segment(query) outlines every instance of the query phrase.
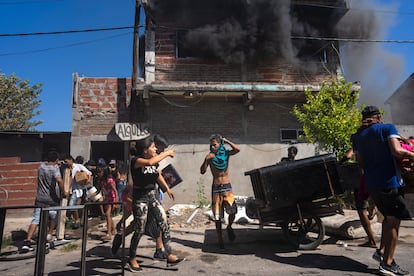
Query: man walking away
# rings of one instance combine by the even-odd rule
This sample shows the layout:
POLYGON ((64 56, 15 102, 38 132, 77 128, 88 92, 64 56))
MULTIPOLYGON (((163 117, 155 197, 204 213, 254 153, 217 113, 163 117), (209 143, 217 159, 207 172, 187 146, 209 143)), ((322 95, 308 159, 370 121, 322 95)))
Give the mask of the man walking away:
POLYGON ((356 155, 358 163, 363 170, 368 190, 378 209, 385 216, 382 225, 381 249, 383 252, 376 251, 372 258, 380 260, 379 271, 380 275, 410 275, 409 272, 402 269, 397 265, 394 259, 394 255, 398 239, 398 234, 401 220, 411 219, 411 215, 406 205, 402 189, 403 183, 400 172, 395 159, 406 159, 414 160, 414 153, 407 151, 401 147, 399 139, 400 137, 394 125, 381 123, 381 114, 378 108, 374 106, 366 106, 362 112, 363 124, 353 136, 352 139, 353 149, 356 155))

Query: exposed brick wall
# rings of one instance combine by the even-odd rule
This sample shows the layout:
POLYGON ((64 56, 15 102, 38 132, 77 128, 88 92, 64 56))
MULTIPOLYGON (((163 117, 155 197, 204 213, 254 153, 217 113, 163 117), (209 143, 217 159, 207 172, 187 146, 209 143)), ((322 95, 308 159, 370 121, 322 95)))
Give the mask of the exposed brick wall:
POLYGON ((218 60, 208 60, 197 58, 176 58, 176 34, 174 30, 161 29, 157 29, 155 36, 155 54, 156 82, 173 81, 223 82, 259 82, 289 84, 289 83, 304 84, 319 84, 331 76, 331 74, 335 74, 338 61, 337 53, 332 50, 327 53, 328 63, 322 64, 319 62, 299 62, 294 66, 286 60, 277 60, 261 65, 255 64, 233 65, 224 63, 218 60))
POLYGON ((80 77, 78 91, 73 97, 73 107, 79 115, 79 120, 82 121, 76 134, 83 136, 97 135, 106 134, 110 132, 116 122, 128 121, 128 107, 131 89, 131 80, 124 78, 100 78, 80 77))
POLYGON ((0 206, 10 206, 29 205, 33 205, 35 199, 37 187, 37 171, 41 163, 39 162, 20 163, 20 158, 16 157, 14 158, 0 158, 0 206))

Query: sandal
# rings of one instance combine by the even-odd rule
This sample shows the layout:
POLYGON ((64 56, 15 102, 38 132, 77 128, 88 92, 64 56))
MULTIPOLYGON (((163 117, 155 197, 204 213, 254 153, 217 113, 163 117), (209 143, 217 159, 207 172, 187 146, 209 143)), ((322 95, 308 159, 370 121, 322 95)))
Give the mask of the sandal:
POLYGON ((173 261, 169 261, 167 258, 167 267, 175 266, 176 265, 181 262, 185 260, 185 258, 177 258, 173 261))
POLYGON ((142 271, 142 269, 139 265, 138 267, 134 266, 129 262, 131 261, 128 261, 127 264, 128 269, 132 272, 137 272, 142 271))
POLYGON ((112 240, 112 235, 107 234, 101 239, 108 241, 112 240))
POLYGON ((362 244, 360 244, 357 246, 364 247, 377 248, 376 244, 369 241, 366 242, 362 244))

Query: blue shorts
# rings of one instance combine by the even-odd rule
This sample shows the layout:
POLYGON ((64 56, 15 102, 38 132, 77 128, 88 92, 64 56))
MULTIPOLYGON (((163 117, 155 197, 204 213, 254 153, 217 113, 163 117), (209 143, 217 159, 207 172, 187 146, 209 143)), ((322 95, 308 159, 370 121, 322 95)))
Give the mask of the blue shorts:
MULTIPOLYGON (((33 213, 32 218, 31 224, 39 225, 40 220, 41 208, 35 208, 33 213)), ((49 211, 49 219, 56 220, 57 216, 57 211, 49 211)))

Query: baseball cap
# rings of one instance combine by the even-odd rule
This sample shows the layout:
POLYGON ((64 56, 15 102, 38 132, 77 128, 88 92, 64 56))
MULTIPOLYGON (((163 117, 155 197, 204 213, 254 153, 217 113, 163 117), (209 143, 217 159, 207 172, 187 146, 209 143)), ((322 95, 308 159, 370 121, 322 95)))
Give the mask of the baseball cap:
POLYGON ((375 115, 381 114, 380 110, 375 106, 367 106, 363 109, 362 114, 363 119, 368 118, 370 118, 374 116, 375 115))

